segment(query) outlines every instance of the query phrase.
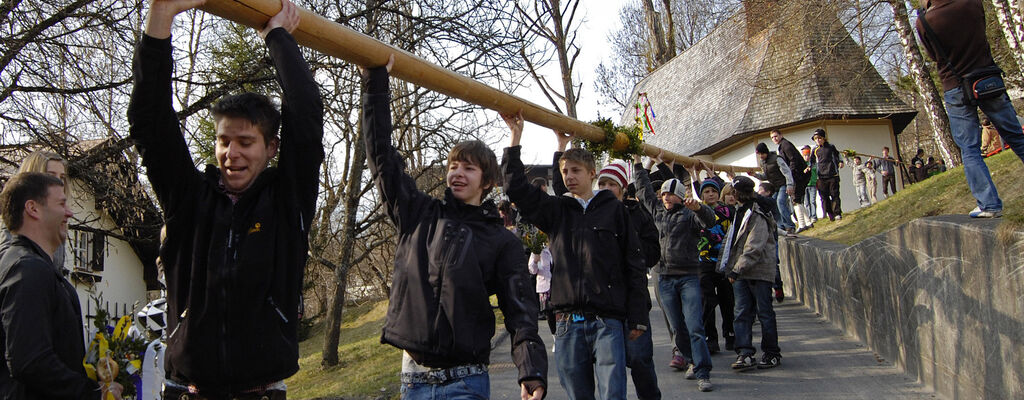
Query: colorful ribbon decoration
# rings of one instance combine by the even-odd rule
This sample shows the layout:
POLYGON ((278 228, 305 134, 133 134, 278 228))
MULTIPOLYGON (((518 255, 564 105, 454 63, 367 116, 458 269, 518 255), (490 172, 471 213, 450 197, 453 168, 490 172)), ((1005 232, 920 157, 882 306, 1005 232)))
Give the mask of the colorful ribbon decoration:
POLYGON ((656 116, 652 105, 650 102, 646 92, 638 94, 636 105, 635 103, 635 118, 637 125, 641 125, 641 139, 643 139, 643 129, 649 130, 652 136, 656 134, 653 126, 653 122, 656 122, 656 116))

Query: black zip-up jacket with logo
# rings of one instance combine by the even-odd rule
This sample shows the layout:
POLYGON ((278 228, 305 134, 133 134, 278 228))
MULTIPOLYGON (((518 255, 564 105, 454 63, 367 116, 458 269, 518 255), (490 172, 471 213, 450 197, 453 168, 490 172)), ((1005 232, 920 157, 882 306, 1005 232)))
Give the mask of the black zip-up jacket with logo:
POLYGON ((538 333, 537 318, 539 302, 529 278, 526 257, 520 240, 504 226, 496 207, 489 201, 480 206, 468 205, 454 198, 448 189, 443 200, 434 198, 418 190, 415 180, 405 172, 405 161, 391 143, 392 125, 387 70, 382 67, 372 69, 364 84, 362 125, 369 167, 385 206, 386 213, 396 227, 398 239, 388 312, 380 342, 404 349, 418 364, 439 368, 476 363, 489 364, 490 341, 495 332, 495 318, 488 296, 496 294, 511 341, 512 357, 519 370, 519 381, 540 380, 546 388, 547 360, 545 347, 538 333))
POLYGON ((841 160, 841 155, 837 148, 832 144, 826 141, 822 146, 816 146, 812 151, 809 162, 812 164, 817 164, 819 179, 826 179, 839 176, 839 171, 841 160))
POLYGON ((0 349, 0 399, 100 399, 98 384, 87 377, 82 361, 85 355, 81 309, 76 290, 55 268, 48 255, 33 241, 24 236, 14 235, 0 250, 0 349))
POLYGON ((680 275, 699 274, 701 264, 698 251, 698 244, 702 230, 715 224, 716 220, 715 212, 705 204, 701 204, 699 210, 695 212, 688 209, 681 204, 669 210, 665 209, 663 205, 656 195, 649 176, 649 172, 639 164, 634 164, 634 174, 639 202, 651 213, 660 236, 661 250, 661 257, 658 273, 664 275, 680 275))
POLYGON ((168 316, 166 362, 167 376, 178 383, 197 385, 201 393, 230 394, 287 378, 298 371, 298 314, 308 243, 308 233, 318 190, 318 173, 323 157, 323 107, 318 88, 292 36, 279 27, 267 35, 266 42, 283 90, 280 151, 277 166, 265 169, 234 203, 223 190, 218 167, 210 165, 201 174, 193 163, 172 105, 171 70, 173 66, 171 39, 160 40, 144 35, 137 48, 134 62, 135 84, 128 113, 131 134, 163 211, 167 235, 159 253, 166 270, 168 316))
POLYGON ((602 189, 596 193, 585 210, 576 198, 568 196, 552 196, 529 184, 526 179, 525 168, 520 158, 521 146, 506 148, 502 161, 502 168, 505 178, 504 191, 528 220, 548 235, 552 257, 550 303, 554 312, 589 312, 605 317, 624 321, 629 329, 648 329, 649 323, 647 279, 643 255, 637 233, 631 224, 628 209, 610 192, 602 189))

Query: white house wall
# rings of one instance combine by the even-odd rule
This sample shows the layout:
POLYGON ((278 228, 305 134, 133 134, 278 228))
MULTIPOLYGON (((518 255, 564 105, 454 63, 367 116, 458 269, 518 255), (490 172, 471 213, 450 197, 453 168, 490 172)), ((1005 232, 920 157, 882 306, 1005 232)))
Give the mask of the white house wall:
MULTIPOLYGON (((74 282, 76 287, 84 315, 94 315, 93 295, 102 294, 104 303, 109 304, 109 311, 114 315, 122 315, 126 304, 128 312, 132 312, 133 305, 139 301, 138 308, 146 304, 146 286, 143 276, 144 268, 141 261, 127 242, 107 235, 104 256, 104 271, 94 273, 102 276, 102 281, 91 284, 74 282), (113 310, 117 304, 117 311, 113 310)), ((104 212, 96 210, 93 198, 82 193, 75 184, 72 196, 74 200, 71 206, 76 224, 88 221, 89 226, 120 233, 112 219, 104 212)), ((66 268, 73 269, 70 240, 64 244, 68 255, 65 263, 66 268)))
MULTIPOLYGON (((886 119, 880 123, 868 124, 859 121, 848 123, 841 121, 831 121, 824 123, 824 128, 828 134, 830 142, 840 150, 851 149, 861 153, 881 155, 882 146, 888 146, 891 150, 896 148, 891 127, 886 119)), ((748 167, 757 167, 755 151, 756 144, 762 142, 768 145, 770 150, 776 151, 777 147, 766 133, 746 140, 732 146, 714 155, 713 162, 748 167)), ((843 213, 860 208, 853 183, 852 169, 847 166, 840 170, 840 191, 843 213)), ((823 125, 813 125, 783 130, 783 136, 794 144, 798 149, 806 145, 814 146, 811 137, 815 129, 823 125)), ((879 173, 876 180, 877 196, 880 201, 884 198, 881 191, 881 177, 879 173)), ((817 205, 819 219, 822 215, 820 200, 817 205)), ((902 189, 901 179, 897 186, 902 189)))

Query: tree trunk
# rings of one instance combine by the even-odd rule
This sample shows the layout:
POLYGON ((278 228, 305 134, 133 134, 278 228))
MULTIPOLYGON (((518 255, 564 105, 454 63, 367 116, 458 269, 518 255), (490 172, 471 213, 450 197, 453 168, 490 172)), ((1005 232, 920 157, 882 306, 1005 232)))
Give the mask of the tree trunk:
POLYGON ((566 112, 569 117, 576 118, 577 114, 576 105, 578 100, 574 89, 575 87, 573 82, 571 61, 569 60, 566 28, 563 24, 563 17, 559 0, 550 0, 550 10, 553 23, 555 28, 554 32, 556 50, 559 63, 563 86, 564 100, 566 107, 566 112))
POLYGON ((910 24, 906 6, 903 0, 889 0, 894 12, 895 27, 900 37, 901 44, 908 61, 910 70, 922 99, 935 141, 940 150, 943 159, 947 161, 950 168, 963 164, 959 149, 952 137, 949 124, 948 116, 942 103, 942 99, 930 75, 924 69, 924 61, 916 41, 913 30, 910 24))
POLYGON ((676 56, 675 28, 671 4, 671 0, 662 0, 663 7, 667 23, 665 38, 667 47, 666 62, 676 56))
POLYGON ((344 197, 343 221, 340 262, 334 269, 337 286, 332 296, 326 322, 326 335, 322 352, 322 367, 328 367, 338 365, 338 346, 340 338, 340 330, 347 286, 348 273, 351 269, 354 250, 357 240, 356 223, 360 200, 362 176, 365 169, 366 154, 360 123, 360 131, 356 135, 344 197))
POLYGON ((658 66, 664 64, 667 60, 668 53, 664 30, 661 21, 660 13, 655 10, 652 0, 644 0, 642 1, 645 12, 647 24, 651 34, 651 38, 655 46, 655 59, 658 66))
POLYGON ((1021 26, 1022 22, 1018 0, 990 0, 1005 38, 1007 44, 1014 59, 1018 66, 1018 71, 1024 79, 1024 27, 1021 26))

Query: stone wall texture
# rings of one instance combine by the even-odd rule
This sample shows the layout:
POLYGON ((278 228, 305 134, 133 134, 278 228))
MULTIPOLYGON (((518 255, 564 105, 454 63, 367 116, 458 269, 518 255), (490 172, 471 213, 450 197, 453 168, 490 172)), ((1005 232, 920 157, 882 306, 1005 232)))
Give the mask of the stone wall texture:
POLYGON ((881 356, 893 362, 940 394, 953 399, 1024 399, 1024 232, 1017 233, 1014 244, 1000 243, 995 232, 1000 220, 973 220, 965 216, 939 216, 919 219, 851 246, 809 238, 780 239, 781 269, 787 292, 866 344, 881 356))

